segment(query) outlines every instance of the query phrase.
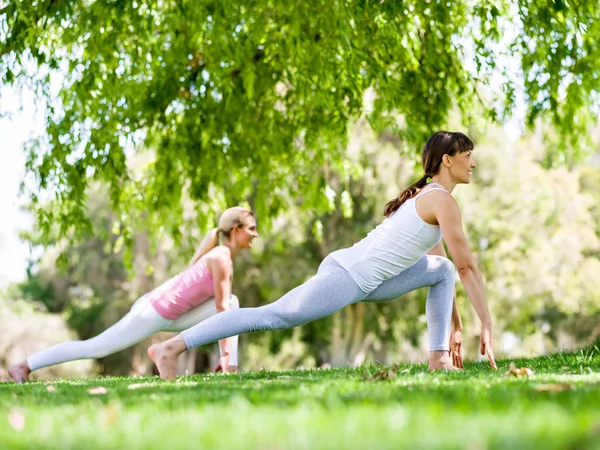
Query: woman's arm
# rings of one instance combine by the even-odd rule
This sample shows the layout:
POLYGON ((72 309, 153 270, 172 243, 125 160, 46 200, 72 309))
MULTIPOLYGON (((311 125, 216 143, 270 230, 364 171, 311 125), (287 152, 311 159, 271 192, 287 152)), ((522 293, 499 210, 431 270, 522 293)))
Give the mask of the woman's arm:
POLYGON ((468 296, 482 324, 482 330, 480 348, 481 355, 487 353, 492 367, 496 368, 492 344, 491 319, 487 305, 484 282, 470 249, 462 227, 462 221, 458 205, 451 195, 446 194, 444 200, 436 203, 434 209, 435 215, 442 232, 445 242, 452 257, 468 296))
MULTIPOLYGON (((215 302, 217 313, 229 310, 230 305, 229 302, 231 292, 232 265, 230 256, 223 254, 218 254, 215 258, 211 258, 210 265, 213 277, 215 302)), ((227 372, 229 354, 230 352, 230 339, 226 338, 219 341, 221 352, 221 359, 220 363, 224 373, 227 372)))

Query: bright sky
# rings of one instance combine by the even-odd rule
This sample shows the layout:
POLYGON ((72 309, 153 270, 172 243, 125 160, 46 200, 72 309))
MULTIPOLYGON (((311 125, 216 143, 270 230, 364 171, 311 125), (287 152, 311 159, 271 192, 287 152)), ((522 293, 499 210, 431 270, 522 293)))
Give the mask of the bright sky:
POLYGON ((43 131, 43 116, 42 111, 37 111, 34 102, 34 95, 29 91, 20 92, 16 89, 3 87, 0 90, 0 112, 12 112, 11 117, 0 118, 0 190, 0 210, 1 214, 0 227, 0 289, 6 288, 9 283, 23 280, 29 254, 29 246, 19 238, 19 230, 28 229, 31 225, 31 219, 28 214, 20 210, 20 205, 25 204, 25 198, 18 198, 19 186, 24 173, 25 161, 25 155, 22 148, 24 142, 43 131))

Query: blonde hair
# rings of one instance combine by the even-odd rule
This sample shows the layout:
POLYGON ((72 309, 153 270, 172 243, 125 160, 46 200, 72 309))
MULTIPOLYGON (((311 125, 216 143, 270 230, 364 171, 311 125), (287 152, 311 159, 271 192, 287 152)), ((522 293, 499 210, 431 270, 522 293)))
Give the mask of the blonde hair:
POLYGON ((224 239, 230 236, 232 229, 245 225, 245 219, 249 216, 254 216, 254 214, 248 209, 240 207, 233 207, 224 211, 219 220, 218 227, 211 229, 203 239, 200 244, 190 262, 190 266, 194 264, 205 254, 224 241, 224 239))

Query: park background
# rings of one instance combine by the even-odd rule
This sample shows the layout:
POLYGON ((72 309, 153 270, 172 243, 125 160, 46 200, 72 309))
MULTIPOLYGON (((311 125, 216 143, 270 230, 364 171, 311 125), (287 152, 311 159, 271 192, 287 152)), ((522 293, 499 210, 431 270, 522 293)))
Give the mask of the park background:
MULTIPOLYGON (((477 165, 471 185, 456 188, 468 240, 484 276, 493 319, 496 354, 501 357, 534 356, 588 346, 600 339, 600 291, 600 130, 597 125, 598 6, 592 2, 453 2, 452 6, 438 2, 313 2, 300 7, 272 1, 245 5, 238 2, 37 2, 10 2, 1 9, 1 152, 4 162, 3 213, 15 218, 22 246, 1 259, 6 270, 0 302, 0 370, 38 350, 66 339, 92 337, 121 318, 138 297, 183 269, 203 234, 227 206, 240 203, 255 209, 262 236, 252 251, 236 262, 233 289, 243 306, 265 305, 312 276, 327 252, 353 244, 381 221, 383 205, 421 174, 418 154, 427 136, 438 129, 460 130, 475 140, 477 165), (22 181, 23 195, 15 197, 15 185, 22 181), (14 266, 25 257, 29 261, 18 272, 14 266)), ((296 329, 248 335, 241 338, 241 368, 245 370, 355 366, 368 362, 418 362, 426 359, 425 289, 388 303, 353 305, 334 315, 296 329)), ((150 341, 98 361, 71 363, 38 371, 41 378, 152 374, 153 368, 145 353, 150 341)), ((477 359, 479 324, 458 281, 459 304, 463 317, 465 358, 477 359)), ((210 370, 215 361, 213 345, 190 352, 180 360, 180 373, 210 370)), ((3 228, 2 246, 15 247, 16 230, 3 228)))

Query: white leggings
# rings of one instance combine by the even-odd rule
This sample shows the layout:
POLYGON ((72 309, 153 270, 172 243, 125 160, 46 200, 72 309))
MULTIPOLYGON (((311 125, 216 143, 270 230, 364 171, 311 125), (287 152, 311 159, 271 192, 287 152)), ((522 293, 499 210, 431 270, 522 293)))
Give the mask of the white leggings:
POLYGON ((448 351, 455 280, 455 268, 453 263, 441 256, 426 255, 412 266, 399 274, 381 283, 376 289, 369 293, 363 292, 351 276, 332 256, 328 256, 321 264, 316 275, 302 285, 295 288, 273 303, 255 308, 242 308, 238 310, 224 312, 180 333, 189 349, 231 336, 251 332, 295 327, 330 315, 348 305, 363 301, 368 302, 389 301, 420 287, 429 287, 426 308, 430 351, 448 351))
MULTIPOLYGON (((27 358, 27 363, 31 371, 72 360, 101 358, 125 349, 138 343, 159 331, 179 332, 195 325, 217 314, 215 299, 211 297, 200 305, 186 312, 173 321, 161 317, 144 295, 136 301, 128 313, 119 321, 99 335, 84 341, 72 341, 61 343, 41 351, 27 358)), ((238 336, 233 336, 230 341, 230 350, 229 365, 238 366, 238 336)), ((239 309, 239 301, 235 295, 230 296, 230 309, 239 309)))

